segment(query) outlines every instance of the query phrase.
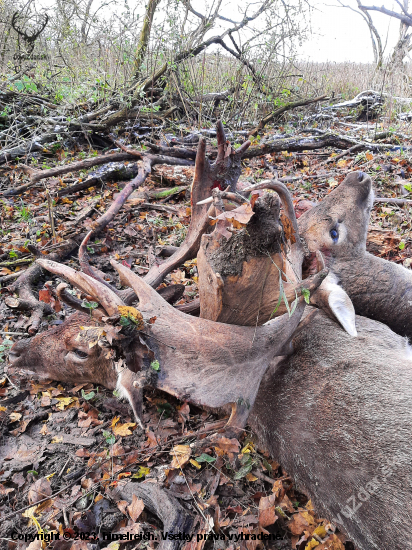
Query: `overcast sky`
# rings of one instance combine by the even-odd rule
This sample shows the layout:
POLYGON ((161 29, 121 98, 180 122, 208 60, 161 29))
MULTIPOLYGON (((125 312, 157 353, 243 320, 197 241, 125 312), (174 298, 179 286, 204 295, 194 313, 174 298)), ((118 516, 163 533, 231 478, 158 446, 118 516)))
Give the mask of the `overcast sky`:
MULTIPOLYGON (((337 3, 332 0, 325 2, 316 0, 312 4, 315 8, 312 14, 312 21, 313 35, 299 51, 301 58, 310 59, 317 61, 346 61, 373 62, 373 51, 368 27, 361 16, 348 9, 337 7, 337 3)), ((396 42, 399 31, 399 21, 376 12, 371 12, 375 25, 380 33, 383 45, 387 44, 385 51, 386 55, 390 54, 396 42)), ((395 9, 396 4, 390 0, 363 2, 367 5, 384 5, 389 9, 395 9)), ((356 0, 345 0, 343 3, 356 7, 356 0)))
MULTIPOLYGON (((298 51, 301 60, 309 59, 315 61, 336 61, 373 62, 373 51, 368 27, 361 16, 346 8, 339 7, 338 0, 308 0, 313 7, 311 20, 312 24, 312 34, 298 51)), ((397 39, 399 31, 399 21, 376 12, 370 12, 373 18, 374 23, 381 35, 383 45, 387 44, 384 53, 388 56, 392 51, 397 39)), ((222 7, 222 15, 237 19, 239 7, 243 8, 247 3, 256 4, 255 0, 224 0, 222 7)), ((364 0, 364 3, 369 4, 385 5, 388 9, 400 10, 394 0, 364 0)), ((215 0, 191 0, 192 6, 202 12, 207 11, 205 6, 215 2, 215 0)), ((99 15, 103 15, 114 9, 123 9, 123 0, 118 0, 110 4, 107 12, 104 8, 99 15)), ((56 0, 37 0, 38 4, 51 8, 56 0)), ((354 8, 357 4, 356 0, 341 0, 354 8)), ((130 6, 135 5, 136 0, 127 0, 130 6)), ((94 5, 100 4, 102 0, 95 0, 94 5)), ((139 1, 142 6, 147 2, 139 1)), ((156 16, 161 17, 160 12, 156 16)))

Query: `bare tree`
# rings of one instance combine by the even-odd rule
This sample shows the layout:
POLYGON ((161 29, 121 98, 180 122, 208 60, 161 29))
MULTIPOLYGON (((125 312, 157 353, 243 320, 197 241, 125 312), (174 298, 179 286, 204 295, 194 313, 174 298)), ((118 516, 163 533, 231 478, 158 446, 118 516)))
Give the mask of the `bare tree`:
MULTIPOLYGON (((411 29, 412 25, 412 14, 409 7, 409 0, 395 0, 397 5, 399 6, 399 11, 394 11, 389 9, 382 5, 381 7, 376 6, 364 5, 358 0, 357 1, 359 9, 365 14, 371 11, 376 11, 396 19, 400 21, 399 38, 393 52, 391 57, 392 67, 397 68, 402 67, 406 55, 411 51, 412 47, 411 39, 412 35, 411 29)), ((369 14, 369 20, 372 20, 369 14)))

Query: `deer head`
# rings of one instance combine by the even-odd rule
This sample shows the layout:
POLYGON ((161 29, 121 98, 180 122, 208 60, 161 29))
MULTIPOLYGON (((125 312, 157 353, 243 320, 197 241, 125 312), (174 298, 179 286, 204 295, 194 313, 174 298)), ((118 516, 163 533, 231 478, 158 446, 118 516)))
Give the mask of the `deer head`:
POLYGON ((321 251, 325 257, 327 265, 332 265, 335 258, 352 258, 365 253, 368 225, 374 196, 370 177, 362 172, 353 172, 320 203, 303 214, 298 221, 299 232, 304 237, 310 252, 321 251))
MULTIPOLYGON (((121 278, 131 286, 139 299, 138 307, 145 325, 117 344, 122 360, 119 370, 119 353, 98 345, 90 347, 88 338, 96 338, 95 331, 103 331, 102 323, 94 322, 90 328, 90 318, 76 314, 60 326, 37 336, 26 343, 18 343, 12 348, 11 360, 15 367, 39 371, 45 376, 67 381, 90 381, 106 385, 110 388, 117 386, 130 401, 136 415, 140 415, 143 386, 154 386, 180 398, 188 400, 200 406, 217 408, 232 404, 231 426, 239 427, 244 425, 258 389, 261 378, 274 356, 285 353, 287 345, 301 318, 305 304, 302 296, 293 315, 284 315, 260 327, 248 327, 234 326, 193 317, 178 311, 165 301, 152 287, 126 267, 111 261, 121 278), (88 327, 81 347, 78 339, 84 325, 88 327), (158 371, 150 367, 157 360, 158 371)), ((119 307, 124 305, 119 297, 106 286, 86 275, 61 264, 47 260, 37 260, 41 266, 65 279, 100 303, 108 317, 119 317, 119 307)), ((311 290, 315 289, 327 273, 323 272, 313 279, 311 290)), ((96 315, 101 319, 101 311, 96 315)))
POLYGON ((321 251, 326 263, 350 298, 353 303, 356 313, 383 322, 399 334, 412 338, 412 272, 401 265, 373 256, 366 251, 366 240, 371 208, 373 203, 373 190, 370 178, 362 172, 355 172, 348 175, 341 185, 336 188, 318 205, 310 209, 299 218, 298 223, 300 233, 304 238, 311 253, 310 260, 304 263, 304 277, 317 270, 316 251, 321 251))

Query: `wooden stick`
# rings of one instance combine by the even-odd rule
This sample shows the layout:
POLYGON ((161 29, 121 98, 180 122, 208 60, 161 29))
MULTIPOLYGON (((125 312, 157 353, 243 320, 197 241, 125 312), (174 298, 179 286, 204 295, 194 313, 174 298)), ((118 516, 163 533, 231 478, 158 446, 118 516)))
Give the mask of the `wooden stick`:
POLYGON ((384 203, 402 206, 403 205, 408 204, 412 205, 412 200, 395 198, 388 198, 378 197, 374 199, 374 202, 380 203, 384 203))
POLYGON ((321 163, 320 166, 322 166, 340 159, 345 156, 363 148, 365 146, 362 144, 356 144, 351 147, 338 155, 328 159, 321 163))

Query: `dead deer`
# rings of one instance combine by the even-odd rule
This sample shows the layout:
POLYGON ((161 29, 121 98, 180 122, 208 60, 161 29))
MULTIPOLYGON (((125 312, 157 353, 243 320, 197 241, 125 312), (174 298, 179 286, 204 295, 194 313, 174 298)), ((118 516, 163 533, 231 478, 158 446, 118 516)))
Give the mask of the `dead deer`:
MULTIPOLYGON (((198 319, 178 311, 167 303, 154 289, 172 269, 197 253, 203 234, 208 230, 210 210, 203 202, 214 186, 218 185, 234 196, 241 167, 241 154, 249 146, 248 141, 235 152, 226 140, 222 124, 217 123, 218 153, 216 162, 211 164, 205 156, 206 140, 200 139, 192 188, 192 219, 185 242, 167 261, 152 268, 143 280, 122 265, 112 262, 127 290, 120 291, 110 286, 88 264, 86 250, 90 232, 79 249, 79 259, 83 272, 78 272, 61 264, 43 259, 37 261, 38 265, 66 279, 86 295, 91 297, 102 306, 93 311, 94 323, 85 316, 74 315, 61 326, 36 336, 32 341, 19 342, 13 347, 10 357, 14 366, 62 381, 89 381, 117 389, 130 401, 137 420, 141 417, 142 389, 145 385, 156 387, 200 406, 218 408, 231 403, 233 409, 228 425, 239 427, 244 426, 262 377, 273 357, 290 352, 288 343, 302 316, 305 305, 301 288, 313 292, 325 277, 326 271, 321 272, 304 281, 296 279, 287 297, 294 299, 295 313, 276 318, 262 326, 255 326, 270 319, 273 305, 265 312, 266 317, 258 323, 252 313, 257 310, 255 302, 251 304, 253 311, 247 311, 249 322, 241 322, 238 314, 237 326, 227 324, 216 318, 198 319), (138 308, 147 323, 143 331, 137 330, 110 349, 113 333, 110 327, 103 332, 110 332, 109 340, 99 337, 103 331, 101 321, 106 317, 119 317, 119 307, 129 304, 138 297, 138 308), (155 372, 151 366, 155 360, 161 370, 155 372), (90 345, 98 341, 102 345, 90 345)), ((276 195, 270 195, 270 208, 263 208, 262 216, 251 211, 250 215, 260 220, 269 219, 279 240, 283 234, 278 222, 279 201, 276 195)), ((79 303, 59 285, 57 295, 76 309, 83 310, 79 303)), ((275 266, 276 279, 268 290, 275 305, 279 294, 279 269, 275 266)), ((281 253, 277 250, 270 259, 265 255, 262 260, 270 267, 283 261, 281 253)), ((282 188, 279 193, 290 216, 293 211, 290 195, 282 188)), ((259 232, 265 237, 265 224, 258 223, 259 232)), ((294 217, 291 222, 297 234, 297 225, 294 217)), ((247 283, 249 287, 255 283, 249 276, 247 283)))
MULTIPOLYGON (((90 346, 90 339, 98 339, 99 327, 86 315, 75 314, 60 326, 36 336, 32 339, 16 343, 11 350, 10 359, 14 367, 31 371, 41 376, 63 381, 100 383, 110 388, 118 388, 129 401, 140 424, 142 401, 142 387, 147 386, 159 388, 177 397, 205 407, 219 408, 231 403, 233 412, 227 425, 241 428, 245 423, 254 400, 262 377, 273 358, 284 353, 290 339, 299 323, 305 307, 304 297, 300 297, 293 316, 284 315, 258 327, 244 327, 229 325, 187 315, 175 309, 140 277, 124 266, 113 261, 111 263, 140 299, 138 307, 145 323, 144 330, 135 330, 132 338, 126 338, 122 349, 123 367, 116 367, 115 359, 106 347, 90 346), (84 342, 78 338, 83 326, 87 327, 84 342), (152 367, 154 360, 158 367, 156 372, 152 367)), ((96 318, 119 316, 119 307, 125 304, 111 289, 87 275, 64 265, 47 260, 37 260, 42 267, 70 281, 74 286, 100 303, 101 307, 93 312, 96 318)), ((326 273, 318 273, 309 288, 313 290, 320 284, 326 273)))
POLYGON ((293 337, 294 355, 278 360, 278 364, 267 372, 262 381, 249 422, 258 436, 259 441, 293 478, 297 486, 313 500, 316 509, 328 519, 342 528, 359 550, 411 550, 412 546, 410 522, 412 514, 412 447, 411 438, 412 410, 410 404, 412 393, 412 349, 405 338, 396 334, 384 324, 356 315, 357 339, 350 336, 321 311, 293 337))
MULTIPOLYGON (((304 213, 298 220, 299 233, 304 237, 310 252, 321 251, 329 268, 337 277, 352 301, 357 314, 383 322, 400 335, 412 337, 412 271, 402 266, 375 256, 366 251, 367 230, 374 196, 371 179, 363 172, 355 172, 348 175, 345 180, 316 206, 304 213)), ((304 276, 313 271, 315 264, 309 261, 304 269, 304 276)))

